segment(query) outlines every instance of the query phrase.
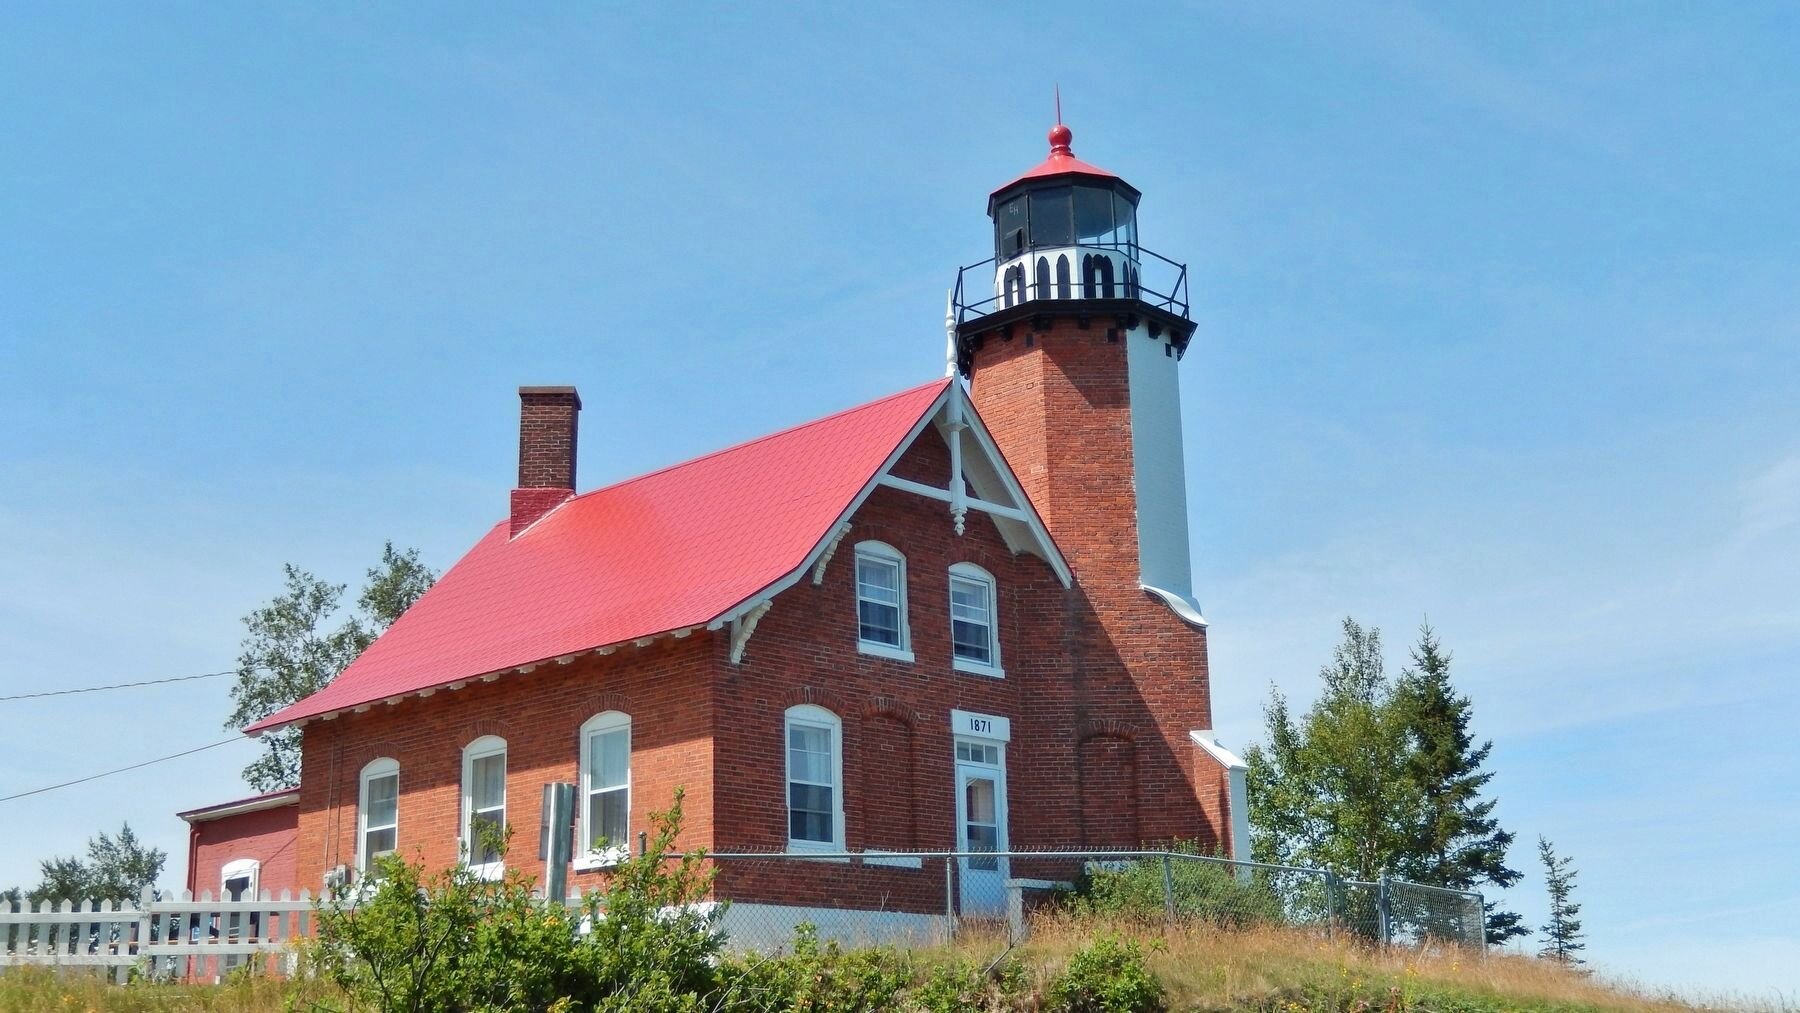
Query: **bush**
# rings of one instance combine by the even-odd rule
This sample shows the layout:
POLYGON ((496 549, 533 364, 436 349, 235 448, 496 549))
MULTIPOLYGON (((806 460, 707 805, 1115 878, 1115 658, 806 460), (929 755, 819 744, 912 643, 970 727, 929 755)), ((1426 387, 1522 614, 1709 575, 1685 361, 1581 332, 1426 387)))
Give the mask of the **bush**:
POLYGON ((912 968, 907 957, 885 947, 844 951, 835 940, 820 945, 814 925, 799 925, 791 953, 769 957, 748 956, 726 965, 723 976, 721 1008, 769 1013, 804 1011, 811 1013, 860 1013, 889 1008, 912 978, 912 968))
MULTIPOLYGON (((1233 928, 1285 922, 1283 902, 1264 872, 1248 873, 1230 864, 1197 858, 1176 857, 1170 859, 1168 869, 1176 917, 1186 920, 1202 920, 1233 928)), ((1072 892, 1064 897, 1061 905, 1074 913, 1147 922, 1163 920, 1167 915, 1163 861, 1160 857, 1131 860, 1116 868, 1094 868, 1083 873, 1072 892)), ((1196 854, 1191 845, 1179 844, 1174 848, 1180 854, 1196 854)))
POLYGON ((1003 1011, 1019 1007, 1028 987, 1028 975, 1023 965, 1008 956, 988 970, 962 960, 935 965, 921 976, 915 976, 915 984, 908 992, 909 1007, 927 1013, 971 1013, 975 1011, 1003 1011))
POLYGON ((1145 964, 1141 947, 1136 941, 1104 936, 1074 955, 1063 972, 1052 984, 1048 997, 1048 1009, 1078 1013, 1155 1013, 1166 1008, 1162 986, 1151 974, 1145 964))
MULTIPOLYGON (((532 897, 530 879, 514 869, 497 881, 484 880, 462 865, 425 877, 422 867, 389 855, 381 861, 378 879, 343 901, 322 901, 318 909, 319 939, 310 953, 314 966, 341 989, 355 1006, 368 1005, 387 1013, 451 1013, 510 1010, 589 1010, 698 1011, 717 988, 717 958, 722 942, 714 927, 716 907, 704 900, 711 881, 696 853, 664 867, 681 825, 681 792, 669 811, 651 814, 655 831, 647 851, 615 868, 604 901, 591 897, 581 913, 532 897)), ((492 842, 504 853, 506 840, 492 842)))

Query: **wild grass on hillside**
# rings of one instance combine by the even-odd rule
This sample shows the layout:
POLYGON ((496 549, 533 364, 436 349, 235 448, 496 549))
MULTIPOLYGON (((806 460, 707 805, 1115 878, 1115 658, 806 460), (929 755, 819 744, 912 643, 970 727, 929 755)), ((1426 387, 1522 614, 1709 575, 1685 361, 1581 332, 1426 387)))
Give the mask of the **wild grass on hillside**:
MULTIPOLYGON (((1238 1013, 1464 1013, 1614 1011, 1621 1013, 1674 1013, 1698 1007, 1624 988, 1529 957, 1448 950, 1440 952, 1384 951, 1277 927, 1232 930, 1198 927, 1169 930, 1055 917, 1036 920, 1031 939, 1008 955, 1024 967, 1029 983, 1019 1009, 1040 1009, 1051 984, 1074 953, 1105 933, 1141 940, 1151 969, 1164 986, 1172 1009, 1238 1013)), ((78 1010, 118 1013, 183 1010, 247 1013, 346 1008, 342 999, 320 981, 282 982, 251 977, 218 986, 149 984, 116 987, 84 974, 55 975, 43 969, 15 968, 0 975, 0 1013, 67 1013, 78 1010)), ((969 931, 953 947, 914 952, 910 965, 926 976, 932 967, 953 962, 988 966, 1008 950, 999 932, 969 931)), ((1770 1013, 1800 1013, 1793 1009, 1761 1005, 1770 1013)))
MULTIPOLYGON (((1312 933, 1274 926, 1234 930, 1201 925, 1149 931, 1140 926, 1097 924, 1092 918, 1070 919, 1040 918, 1018 956, 1031 966, 1039 982, 1050 980, 1072 953, 1105 931, 1144 938, 1149 964, 1168 990, 1172 1008, 1217 1011, 1314 1011, 1393 1010, 1398 1011, 1601 1010, 1625 1013, 1671 1013, 1695 1008, 1673 999, 1658 997, 1530 957, 1498 954, 1484 955, 1456 949, 1435 951, 1381 950, 1344 940, 1329 940, 1312 933)), ((997 954, 1005 946, 1000 939, 969 936, 955 947, 973 956, 997 954)))

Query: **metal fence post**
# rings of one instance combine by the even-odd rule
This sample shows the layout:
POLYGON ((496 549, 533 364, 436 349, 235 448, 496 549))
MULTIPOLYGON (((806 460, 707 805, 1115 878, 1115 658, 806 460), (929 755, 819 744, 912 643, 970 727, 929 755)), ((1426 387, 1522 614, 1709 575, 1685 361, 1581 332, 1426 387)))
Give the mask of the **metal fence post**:
POLYGON ((1171 859, 1169 853, 1164 853, 1161 858, 1162 866, 1162 881, 1165 916, 1165 921, 1172 926, 1176 917, 1176 911, 1171 859))
POLYGON ((1335 939, 1337 924, 1340 917, 1339 902, 1339 883, 1338 876, 1333 871, 1325 870, 1324 878, 1326 909, 1326 927, 1328 939, 1335 939))
POLYGON ((1384 947, 1389 944, 1391 937, 1391 901, 1389 876, 1383 874, 1378 880, 1377 908, 1378 930, 1378 940, 1384 947))
POLYGON ((945 879, 946 923, 949 935, 953 940, 957 931, 957 922, 955 902, 954 868, 956 860, 953 856, 945 855, 945 879))

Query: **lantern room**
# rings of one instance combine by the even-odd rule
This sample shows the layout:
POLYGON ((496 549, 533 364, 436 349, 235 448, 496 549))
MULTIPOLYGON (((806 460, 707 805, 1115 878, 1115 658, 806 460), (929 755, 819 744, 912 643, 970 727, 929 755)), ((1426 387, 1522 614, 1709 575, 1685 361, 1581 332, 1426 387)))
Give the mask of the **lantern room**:
POLYGON ((997 190, 990 196, 989 213, 995 225, 995 292, 1000 309, 1036 299, 1107 298, 1133 297, 1140 269, 1136 230, 1136 208, 1141 194, 1115 174, 1077 159, 1072 152, 1072 130, 1059 122, 1049 133, 1050 155, 1042 164, 997 190))
POLYGON ((1039 164, 991 193, 987 207, 994 229, 994 256, 960 269, 951 294, 949 320, 952 368, 967 375, 973 351, 989 333, 1006 338, 1022 322, 1038 328, 1053 317, 1072 312, 1082 321, 1101 314, 1117 318, 1116 328, 1132 330, 1142 321, 1153 338, 1168 333, 1171 356, 1180 356, 1192 334, 1185 265, 1146 249, 1139 240, 1138 215, 1141 192, 1116 174, 1081 160, 1072 151, 1072 130, 1059 122, 1049 132, 1050 155, 1039 164))

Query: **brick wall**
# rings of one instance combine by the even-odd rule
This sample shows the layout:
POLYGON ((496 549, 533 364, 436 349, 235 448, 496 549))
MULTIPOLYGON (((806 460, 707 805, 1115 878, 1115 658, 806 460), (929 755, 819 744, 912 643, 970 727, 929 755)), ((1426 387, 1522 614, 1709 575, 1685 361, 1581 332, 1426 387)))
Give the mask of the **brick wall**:
MULTIPOLYGON (((400 761, 399 851, 437 868, 458 860, 463 746, 484 734, 507 739, 507 821, 515 831, 509 863, 542 878, 543 864, 537 858, 542 784, 553 781, 578 781, 580 725, 598 713, 614 709, 632 715, 633 777, 630 824, 634 832, 647 826, 650 810, 667 808, 677 785, 686 787, 684 847, 710 844, 713 805, 710 676, 713 637, 700 632, 685 640, 661 639, 644 648, 626 647, 611 656, 584 655, 567 665, 546 664, 531 672, 437 694, 305 726, 298 846, 300 885, 318 889, 325 871, 340 863, 354 866, 360 770, 374 758, 391 757, 400 761)), ((597 874, 580 872, 571 882, 595 882, 597 874)))
POLYGON ((298 891, 309 886, 317 892, 317 879, 305 883, 296 879, 296 841, 298 809, 294 804, 198 821, 192 824, 187 888, 197 899, 204 890, 221 897, 223 866, 241 858, 260 862, 259 887, 278 897, 282 890, 298 891))
MULTIPOLYGON (((786 843, 784 712, 799 702, 826 707, 842 720, 843 796, 849 849, 949 849, 956 843, 952 708, 1001 715, 1013 723, 1006 759, 1010 843, 1023 848, 1119 845, 1181 837, 1217 843, 1225 826, 1217 776, 1197 768, 1188 730, 1209 727, 1204 637, 1137 588, 1128 400, 1122 344, 1069 326, 1031 342, 992 343, 977 356, 976 401, 1077 574, 1078 586, 1066 590, 1043 560, 1012 553, 986 513, 970 511, 964 536, 955 535, 947 504, 885 487, 871 493, 815 587, 810 574, 776 597, 735 666, 724 630, 559 664, 306 726, 298 840, 299 884, 316 887, 332 864, 354 864, 358 774, 370 760, 385 756, 400 760, 400 850, 438 867, 457 859, 463 745, 486 733, 508 739, 508 820, 515 829, 512 863, 540 876, 536 835, 541 784, 577 778, 579 725, 601 710, 621 710, 633 716, 631 827, 634 833, 684 784, 689 828, 681 844, 723 850, 780 850, 786 843), (912 663, 858 652, 854 545, 869 538, 897 546, 906 556, 912 663), (1002 679, 953 671, 948 604, 948 567, 966 560, 995 575, 1002 679)), ((851 886, 929 910, 942 903, 942 871, 766 862, 727 869, 720 888, 749 898, 828 906, 852 901, 851 886)), ((895 467, 896 474, 941 487, 948 477, 948 451, 930 427, 895 467)), ((577 873, 575 884, 596 883, 599 873, 577 873)))
POLYGON ((1130 741, 1132 749, 1081 749, 1074 766, 1085 783, 1106 784, 1122 776, 1114 767, 1133 756, 1139 804, 1137 834, 1143 839, 1197 838, 1217 844, 1229 827, 1217 804, 1217 772, 1202 768, 1187 732, 1212 726, 1205 636, 1140 589, 1126 341, 1151 341, 1142 328, 1127 333, 1108 317, 1081 320, 1071 315, 1018 324, 1010 338, 990 334, 975 352, 971 370, 971 399, 1073 569, 1078 587, 1064 610, 1063 637, 1075 664, 1068 705, 1080 722, 1079 739, 1106 737, 1130 741), (1200 805, 1166 805, 1166 801, 1197 799, 1200 805))

